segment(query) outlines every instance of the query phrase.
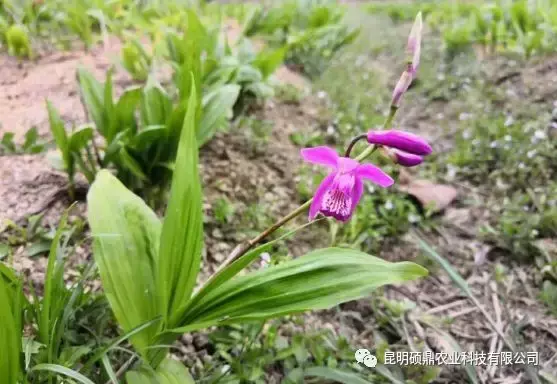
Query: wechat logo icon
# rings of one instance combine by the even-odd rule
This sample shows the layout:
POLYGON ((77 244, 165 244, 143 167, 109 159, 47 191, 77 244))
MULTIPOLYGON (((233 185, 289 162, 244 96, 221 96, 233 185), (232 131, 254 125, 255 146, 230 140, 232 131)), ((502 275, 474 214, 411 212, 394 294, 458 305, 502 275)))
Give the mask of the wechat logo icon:
POLYGON ((369 350, 365 349, 358 349, 355 353, 355 358, 358 363, 363 363, 366 367, 373 368, 377 365, 377 358, 373 355, 371 354, 369 350))

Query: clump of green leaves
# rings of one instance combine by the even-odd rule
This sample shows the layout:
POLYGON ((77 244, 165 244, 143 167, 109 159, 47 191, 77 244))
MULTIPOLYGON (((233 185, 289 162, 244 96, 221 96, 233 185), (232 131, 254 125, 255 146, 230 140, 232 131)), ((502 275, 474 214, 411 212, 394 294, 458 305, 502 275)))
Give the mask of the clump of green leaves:
MULTIPOLYGON (((7 383, 14 384, 25 382, 44 384, 53 382, 64 377, 74 379, 84 383, 90 383, 79 371, 84 362, 102 346, 96 344, 104 342, 104 334, 112 320, 102 296, 85 290, 85 285, 94 270, 90 264, 74 282, 66 282, 65 270, 67 258, 73 248, 69 243, 74 233, 67 225, 68 211, 63 216, 51 242, 41 298, 37 295, 36 288, 33 281, 28 287, 32 300, 27 300, 22 291, 25 282, 5 264, 0 261, 0 300, 5 310, 0 318, 0 332, 5 342, 14 343, 6 352, 0 362, 0 373, 7 383), (91 339, 91 332, 95 337, 91 339), (23 336, 24 327, 26 331, 23 336)), ((98 374, 98 369, 86 373, 99 382, 109 379, 103 374, 98 374)))
POLYGON ((152 61, 152 57, 145 49, 141 43, 136 39, 129 39, 122 48, 122 63, 124 67, 134 79, 142 81, 146 80, 149 73, 152 61))
POLYGON ((46 148, 46 143, 39 137, 37 127, 32 127, 25 133, 23 144, 19 145, 13 140, 15 136, 13 132, 5 132, 0 140, 0 156, 4 155, 23 154, 36 154, 41 152, 46 148))
MULTIPOLYGON (((100 82, 90 73, 84 69, 78 69, 78 79, 83 103, 91 124, 76 130, 68 136, 61 120, 50 104, 49 109, 52 130, 72 186, 75 172, 79 169, 91 183, 97 171, 104 168, 115 169, 118 178, 132 190, 142 194, 153 205, 162 204, 161 196, 165 193, 171 178, 181 130, 193 78, 199 79, 201 75, 201 46, 203 42, 204 30, 194 13, 190 11, 188 40, 174 52, 178 58, 176 79, 178 97, 164 89, 154 76, 150 76, 144 86, 137 86, 126 89, 118 99, 114 100, 112 70, 108 71, 104 84, 100 82), (93 140, 96 132, 104 141, 93 140), (191 71, 197 73, 192 79, 191 71), (184 75, 188 70, 189 78, 184 75)), ((197 113, 201 123, 196 127, 197 142, 202 145, 226 125, 241 88, 237 84, 220 84, 208 88, 205 95, 198 94, 197 113)))
POLYGON ((203 224, 201 187, 198 172, 198 155, 195 131, 198 124, 195 80, 192 78, 192 87, 180 136, 178 151, 166 215, 162 223, 148 206, 108 172, 100 171, 88 195, 88 216, 94 239, 94 254, 105 290, 112 293, 107 297, 117 320, 126 334, 140 328, 130 339, 137 352, 142 356, 145 368, 163 369, 167 350, 152 347, 170 344, 178 335, 211 326, 238 323, 250 320, 262 320, 307 310, 327 308, 342 302, 359 298, 383 284, 406 281, 424 275, 425 269, 411 263, 391 263, 360 252, 338 248, 323 249, 260 271, 240 275, 239 273, 272 246, 273 242, 262 245, 248 252, 216 273, 198 290, 193 292, 200 268, 203 224), (272 287, 271 291, 262 287, 272 287))
POLYGON ((28 32, 24 26, 15 24, 10 26, 5 33, 6 40, 8 47, 9 53, 19 57, 32 58, 32 49, 28 32))
POLYGON ((248 37, 257 34, 266 35, 268 40, 273 43, 287 46, 286 62, 301 69, 305 73, 311 77, 315 77, 324 71, 330 61, 338 50, 353 41, 358 34, 358 30, 352 30, 347 26, 343 24, 342 19, 344 14, 343 9, 333 2, 321 1, 311 1, 291 0, 267 9, 261 8, 255 9, 245 23, 244 32, 248 37))
POLYGON ((204 368, 205 380, 212 382, 218 378, 223 381, 242 380, 257 383, 269 382, 268 372, 274 367, 280 366, 285 376, 284 383, 298 383, 304 375, 320 377, 319 371, 332 373, 333 372, 344 374, 346 378, 360 378, 360 382, 365 382, 362 378, 367 376, 364 370, 356 370, 353 366, 353 348, 345 338, 334 335, 331 330, 326 330, 310 332, 296 332, 289 338, 284 336, 286 328, 294 328, 303 326, 305 319, 301 317, 292 317, 282 320, 275 320, 267 323, 258 322, 227 326, 209 334, 209 339, 216 350, 213 356, 213 361, 204 368))
POLYGON ((557 148, 554 140, 548 140, 548 130, 543 121, 515 121, 510 117, 494 115, 476 117, 471 125, 469 121, 464 122, 465 127, 457 137, 455 151, 451 153, 448 160, 455 167, 456 177, 465 177, 479 184, 490 184, 503 192, 508 191, 525 190, 530 186, 543 185, 554 178, 555 161, 552 155, 557 148))

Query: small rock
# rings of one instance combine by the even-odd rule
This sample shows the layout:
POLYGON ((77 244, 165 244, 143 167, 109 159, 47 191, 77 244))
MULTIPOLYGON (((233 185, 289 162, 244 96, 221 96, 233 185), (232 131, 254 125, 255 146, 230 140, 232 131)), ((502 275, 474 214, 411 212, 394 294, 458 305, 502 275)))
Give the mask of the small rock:
POLYGON ((193 344, 198 351, 206 348, 209 343, 208 337, 206 335, 202 334, 196 334, 193 338, 193 344))

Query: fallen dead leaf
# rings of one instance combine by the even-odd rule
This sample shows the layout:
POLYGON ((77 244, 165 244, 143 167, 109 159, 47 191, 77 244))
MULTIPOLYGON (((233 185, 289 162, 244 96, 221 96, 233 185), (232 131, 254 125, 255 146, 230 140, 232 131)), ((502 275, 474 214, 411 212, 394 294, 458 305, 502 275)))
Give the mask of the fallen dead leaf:
POLYGON ((450 185, 436 184, 428 180, 411 180, 405 185, 399 185, 399 190, 400 190, 416 198, 422 206, 432 209, 436 213, 442 211, 452 203, 457 196, 457 190, 450 185))

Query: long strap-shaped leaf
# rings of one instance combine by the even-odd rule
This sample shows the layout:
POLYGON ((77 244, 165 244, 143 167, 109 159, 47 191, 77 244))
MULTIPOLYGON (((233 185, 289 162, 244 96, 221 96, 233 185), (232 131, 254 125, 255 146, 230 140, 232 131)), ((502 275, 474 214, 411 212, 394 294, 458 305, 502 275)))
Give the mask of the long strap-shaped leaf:
POLYGON ((215 324, 264 319, 311 310, 330 308, 341 303, 365 297, 373 290, 383 285, 400 283, 427 275, 427 270, 416 264, 408 262, 392 263, 355 250, 338 248, 329 248, 314 251, 297 259, 229 280, 210 292, 197 303, 194 311, 189 313, 189 323, 168 331, 179 333, 215 324))
POLYGON ((10 289, 7 282, 0 273, 0 340, 2 340, 2 350, 0 361, 0 376, 5 384, 16 384, 20 378, 21 368, 20 364, 21 352, 21 329, 20 316, 21 318, 20 297, 22 296, 19 283, 16 289, 10 289))
POLYGON ((174 319, 179 318, 191 296, 200 267, 202 240, 202 201, 201 188, 198 171, 198 153, 196 139, 196 131, 197 121, 196 117, 197 101, 196 88, 192 87, 185 119, 181 134, 172 183, 169 202, 162 228, 158 265, 157 288, 163 308, 163 315, 167 316, 167 325, 174 326, 174 319))

